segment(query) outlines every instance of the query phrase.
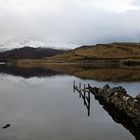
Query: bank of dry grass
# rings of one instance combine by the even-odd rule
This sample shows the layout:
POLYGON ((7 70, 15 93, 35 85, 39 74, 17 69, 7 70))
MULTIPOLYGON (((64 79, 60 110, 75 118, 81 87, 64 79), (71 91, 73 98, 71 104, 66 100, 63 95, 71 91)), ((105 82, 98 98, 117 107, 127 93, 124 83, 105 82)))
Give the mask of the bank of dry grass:
POLYGON ((66 62, 77 61, 87 61, 99 59, 140 59, 140 44, 136 43, 113 43, 109 44, 101 44, 90 46, 84 46, 71 51, 69 51, 63 54, 58 55, 48 58, 47 59, 48 62, 63 62, 68 61, 66 62))

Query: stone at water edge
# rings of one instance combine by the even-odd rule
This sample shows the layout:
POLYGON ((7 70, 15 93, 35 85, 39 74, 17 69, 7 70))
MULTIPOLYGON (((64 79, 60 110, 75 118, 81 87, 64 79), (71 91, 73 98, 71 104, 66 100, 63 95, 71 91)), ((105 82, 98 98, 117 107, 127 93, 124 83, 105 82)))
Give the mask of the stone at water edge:
POLYGON ((135 99, 140 100, 140 92, 135 98, 135 99))

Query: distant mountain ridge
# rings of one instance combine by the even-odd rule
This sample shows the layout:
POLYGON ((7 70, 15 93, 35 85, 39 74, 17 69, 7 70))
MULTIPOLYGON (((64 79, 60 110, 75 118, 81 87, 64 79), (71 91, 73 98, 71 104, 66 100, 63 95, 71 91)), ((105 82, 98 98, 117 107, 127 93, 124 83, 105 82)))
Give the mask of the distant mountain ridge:
POLYGON ((66 51, 77 47, 77 45, 76 44, 66 43, 58 43, 47 41, 42 40, 38 39, 30 38, 27 38, 23 39, 14 39, 6 42, 0 45, 0 60, 15 59, 25 59, 23 58, 31 59, 35 59, 40 58, 53 56, 59 54, 61 54, 66 51))
POLYGON ((55 55, 64 53, 66 50, 55 49, 51 48, 40 48, 42 47, 35 48, 27 46, 26 46, 22 48, 15 48, 15 49, 2 52, 0 52, 0 60, 15 59, 27 59, 25 58, 31 59, 35 59, 40 58, 53 56, 55 55))

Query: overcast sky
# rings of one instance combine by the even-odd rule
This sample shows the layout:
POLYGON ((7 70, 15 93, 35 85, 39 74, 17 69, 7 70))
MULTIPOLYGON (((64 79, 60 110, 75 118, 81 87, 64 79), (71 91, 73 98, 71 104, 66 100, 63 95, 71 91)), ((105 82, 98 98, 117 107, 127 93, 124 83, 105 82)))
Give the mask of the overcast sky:
POLYGON ((0 0, 0 43, 13 39, 18 38, 25 38, 29 37, 47 39, 45 40, 60 42, 66 42, 80 44, 89 44, 104 43, 118 41, 127 41, 140 42, 140 0, 0 0))

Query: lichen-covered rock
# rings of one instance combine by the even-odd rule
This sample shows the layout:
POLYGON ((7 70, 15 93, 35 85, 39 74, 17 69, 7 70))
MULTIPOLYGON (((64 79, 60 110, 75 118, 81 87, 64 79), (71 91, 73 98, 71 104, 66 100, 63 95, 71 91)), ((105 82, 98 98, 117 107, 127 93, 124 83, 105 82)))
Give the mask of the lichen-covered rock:
POLYGON ((130 97, 128 101, 128 104, 132 107, 136 106, 135 105, 135 99, 131 97, 130 97))

